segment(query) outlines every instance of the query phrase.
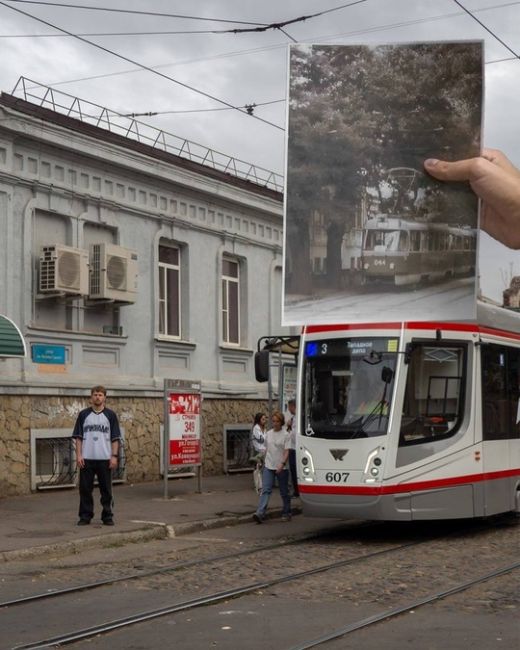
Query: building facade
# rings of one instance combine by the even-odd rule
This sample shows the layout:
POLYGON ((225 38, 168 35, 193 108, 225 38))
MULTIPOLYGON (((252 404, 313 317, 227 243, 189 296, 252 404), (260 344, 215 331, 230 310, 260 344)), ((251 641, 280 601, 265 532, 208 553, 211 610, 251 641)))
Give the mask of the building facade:
POLYGON ((203 396, 203 472, 220 473, 223 467, 225 426, 250 422, 255 411, 265 405, 265 387, 254 380, 254 352, 260 336, 289 333, 281 327, 282 252, 282 192, 205 163, 194 161, 126 135, 86 122, 80 111, 60 111, 3 93, 0 99, 0 239, 4 253, 0 263, 0 312, 18 324, 29 349, 27 358, 0 360, 0 496, 20 494, 49 485, 74 483, 74 462, 69 436, 78 411, 86 405, 91 385, 104 384, 109 389, 108 405, 119 413, 125 436, 125 476, 130 481, 159 479, 164 379, 201 380, 203 396))

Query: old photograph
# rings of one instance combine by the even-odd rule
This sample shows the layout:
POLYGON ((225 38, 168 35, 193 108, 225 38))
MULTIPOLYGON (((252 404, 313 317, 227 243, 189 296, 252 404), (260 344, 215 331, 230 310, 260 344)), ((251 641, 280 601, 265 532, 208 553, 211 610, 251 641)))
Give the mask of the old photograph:
POLYGON ((475 317, 477 286, 478 201, 467 183, 440 183, 424 172, 424 159, 456 160, 477 156, 480 150, 483 79, 483 43, 476 41, 376 45, 295 45, 290 47, 289 104, 288 124, 283 317, 285 325, 324 324, 382 321, 471 319, 475 317))

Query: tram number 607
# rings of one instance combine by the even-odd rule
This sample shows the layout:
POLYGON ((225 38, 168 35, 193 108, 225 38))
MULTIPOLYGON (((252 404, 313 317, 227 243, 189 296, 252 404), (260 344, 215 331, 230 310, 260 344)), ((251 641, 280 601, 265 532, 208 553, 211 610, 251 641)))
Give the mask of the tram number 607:
POLYGON ((326 482, 342 483, 346 483, 348 478, 349 474, 348 472, 327 472, 325 475, 326 482))

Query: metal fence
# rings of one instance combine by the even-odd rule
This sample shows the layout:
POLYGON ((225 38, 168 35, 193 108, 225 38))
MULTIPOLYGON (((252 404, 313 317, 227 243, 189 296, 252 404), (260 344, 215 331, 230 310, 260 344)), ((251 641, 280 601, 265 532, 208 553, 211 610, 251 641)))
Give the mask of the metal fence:
POLYGON ((152 147, 178 156, 236 177, 279 192, 284 192, 284 179, 282 175, 180 137, 135 119, 132 115, 121 113, 65 93, 22 76, 17 82, 12 92, 13 96, 20 96, 26 101, 62 114, 152 147))

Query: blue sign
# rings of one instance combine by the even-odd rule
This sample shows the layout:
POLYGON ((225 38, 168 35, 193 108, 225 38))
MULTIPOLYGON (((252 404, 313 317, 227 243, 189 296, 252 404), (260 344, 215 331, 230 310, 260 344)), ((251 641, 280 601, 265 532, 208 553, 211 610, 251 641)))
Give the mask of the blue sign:
POLYGON ((31 348, 32 354, 32 361, 36 363, 45 364, 66 364, 66 349, 64 345, 42 344, 32 344, 31 348))

